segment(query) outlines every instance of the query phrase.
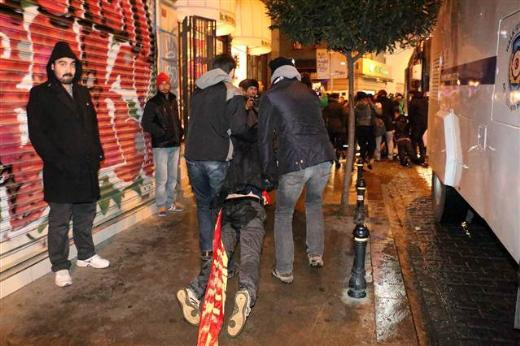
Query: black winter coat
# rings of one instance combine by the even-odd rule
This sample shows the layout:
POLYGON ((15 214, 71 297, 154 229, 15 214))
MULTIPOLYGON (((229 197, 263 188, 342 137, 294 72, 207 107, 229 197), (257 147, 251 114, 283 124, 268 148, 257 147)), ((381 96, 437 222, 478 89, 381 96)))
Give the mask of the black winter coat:
POLYGON ((377 98, 377 102, 380 102, 382 106, 382 118, 385 124, 386 131, 390 131, 394 130, 394 125, 393 123, 395 119, 394 114, 396 108, 396 104, 389 99, 388 97, 384 96, 377 98))
POLYGON ((231 135, 234 147, 234 156, 230 163, 225 181, 222 189, 224 197, 228 194, 233 193, 248 193, 248 189, 252 187, 260 191, 265 189, 262 179, 262 170, 259 157, 258 142, 258 116, 254 110, 250 110, 245 119, 244 114, 237 115, 235 130, 238 132, 231 135))
POLYGON ((338 102, 332 101, 324 108, 323 112, 323 116, 328 132, 336 134, 337 133, 343 134, 346 133, 346 125, 348 117, 342 105, 338 102))
POLYGON ((144 111, 141 123, 143 129, 151 135, 153 148, 162 148, 175 147, 180 145, 182 136, 182 130, 179 117, 176 96, 170 92, 167 99, 163 93, 159 92, 147 102, 144 111))
POLYGON ((410 102, 408 108, 408 112, 410 124, 412 131, 422 130, 423 131, 427 129, 428 121, 428 99, 425 97, 414 97, 410 102))
POLYGON ((73 99, 61 84, 51 77, 50 80, 31 89, 27 109, 29 136, 33 146, 43 161, 44 200, 48 202, 65 203, 79 203, 96 201, 100 195, 98 176, 100 161, 104 159, 103 150, 100 142, 97 118, 88 89, 74 82, 73 87, 73 99))
POLYGON ((271 89, 265 93, 260 102, 259 127, 259 137, 260 157, 262 164, 263 173, 268 176, 273 177, 287 173, 304 169, 328 161, 335 160, 335 154, 323 121, 319 99, 315 93, 305 85, 295 79, 284 79, 273 85, 271 89), (272 150, 276 144, 277 153, 272 150))

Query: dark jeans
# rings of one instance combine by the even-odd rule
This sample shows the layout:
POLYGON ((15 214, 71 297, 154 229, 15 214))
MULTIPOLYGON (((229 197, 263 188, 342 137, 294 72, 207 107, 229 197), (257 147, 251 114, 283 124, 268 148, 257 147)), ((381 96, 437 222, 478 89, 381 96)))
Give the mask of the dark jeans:
POLYGON ((373 126, 356 126, 356 135, 359 147, 360 147, 360 154, 364 161, 367 161, 372 158, 376 147, 375 143, 375 139, 374 135, 373 126))
POLYGON ((208 251, 212 251, 213 245, 213 235, 215 223, 219 208, 217 204, 217 199, 225 179, 229 163, 220 161, 191 161, 187 160, 188 175, 195 197, 197 205, 197 214, 199 226, 199 247, 202 252, 208 251))
MULTIPOLYGON (((262 205, 258 202, 248 199, 237 199, 225 202, 222 211, 223 215, 222 228, 222 241, 229 260, 232 257, 238 242, 240 243, 240 258, 239 289, 247 289, 251 298, 251 307, 256 301, 259 276, 260 256, 263 240, 265 232, 264 227, 264 222, 266 214, 262 205)), ((189 286, 196 294, 199 299, 204 296, 208 281, 211 269, 211 259, 203 259, 201 265, 201 269, 198 276, 193 280, 189 286)))
POLYGON ((92 237, 92 229, 93 223, 96 213, 96 202, 88 203, 77 203, 73 204, 63 203, 53 203, 49 203, 50 209, 48 218, 49 222, 48 233, 48 248, 49 258, 52 265, 52 271, 56 271, 70 268, 71 263, 68 259, 69 251, 69 240, 68 236, 70 220, 72 219, 73 223, 73 237, 78 253, 77 258, 81 260, 87 259, 95 255, 95 249, 92 237))

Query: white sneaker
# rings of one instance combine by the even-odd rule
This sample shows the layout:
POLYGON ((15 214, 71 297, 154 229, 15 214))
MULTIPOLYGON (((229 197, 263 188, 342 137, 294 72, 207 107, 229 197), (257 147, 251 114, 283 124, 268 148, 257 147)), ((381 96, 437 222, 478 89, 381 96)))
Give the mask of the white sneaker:
POLYGON ((69 273, 69 270, 65 269, 64 270, 60 270, 56 272, 55 273, 55 284, 59 287, 63 287, 72 285, 72 280, 69 273))
POLYGON ((90 258, 85 260, 79 260, 78 258, 77 263, 76 263, 78 267, 87 267, 89 266, 93 268, 100 269, 106 268, 109 267, 110 263, 108 260, 104 259, 98 255, 95 255, 90 258))

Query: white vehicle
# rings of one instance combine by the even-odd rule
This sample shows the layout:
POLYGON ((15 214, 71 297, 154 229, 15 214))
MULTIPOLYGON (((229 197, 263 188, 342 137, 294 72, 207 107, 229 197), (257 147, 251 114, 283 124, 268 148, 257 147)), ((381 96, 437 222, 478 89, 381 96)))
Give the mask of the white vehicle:
MULTIPOLYGON (((460 196, 485 220, 517 263, 520 263, 520 0, 446 0, 441 9, 436 30, 432 33, 430 83, 429 134, 428 138, 430 161, 434 173, 432 187, 434 211, 438 220, 458 210, 460 196)), ((514 327, 520 328, 520 287, 514 327)))

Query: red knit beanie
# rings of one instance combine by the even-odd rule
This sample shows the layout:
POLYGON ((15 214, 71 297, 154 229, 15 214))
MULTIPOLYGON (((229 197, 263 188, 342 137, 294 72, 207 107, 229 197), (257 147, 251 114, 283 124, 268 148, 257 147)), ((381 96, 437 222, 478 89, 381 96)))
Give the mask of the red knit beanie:
POLYGON ((156 86, 159 87, 161 83, 166 82, 170 83, 170 78, 166 73, 162 72, 157 76, 156 82, 156 86))

